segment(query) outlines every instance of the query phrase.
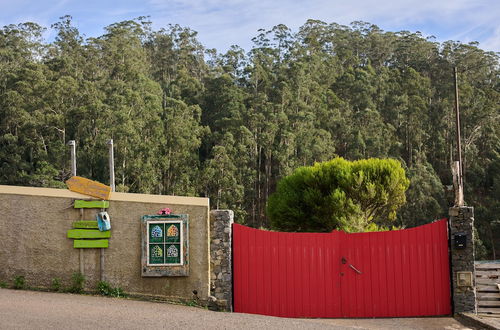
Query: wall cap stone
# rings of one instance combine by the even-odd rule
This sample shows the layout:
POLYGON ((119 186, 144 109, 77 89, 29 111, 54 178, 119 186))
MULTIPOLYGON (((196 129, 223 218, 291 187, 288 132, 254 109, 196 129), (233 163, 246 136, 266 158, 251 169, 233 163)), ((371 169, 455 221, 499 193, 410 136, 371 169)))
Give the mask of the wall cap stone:
MULTIPOLYGON (((201 197, 194 197, 174 196, 162 195, 142 194, 128 193, 112 192, 109 200, 112 201, 138 202, 145 203, 172 204, 183 205, 204 206, 209 207, 209 199, 201 197)), ((87 199, 94 199, 96 198, 74 192, 67 189, 16 186, 0 185, 0 194, 26 195, 31 196, 60 197, 64 198, 87 199)))

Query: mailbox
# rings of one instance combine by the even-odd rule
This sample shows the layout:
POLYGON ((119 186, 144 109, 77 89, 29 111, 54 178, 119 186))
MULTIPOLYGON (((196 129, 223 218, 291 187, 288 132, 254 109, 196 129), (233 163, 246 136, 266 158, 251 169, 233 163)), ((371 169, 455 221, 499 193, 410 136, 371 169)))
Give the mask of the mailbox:
POLYGON ((465 249, 466 247, 466 243, 467 235, 464 233, 456 233, 454 236, 454 245, 455 249, 465 249))

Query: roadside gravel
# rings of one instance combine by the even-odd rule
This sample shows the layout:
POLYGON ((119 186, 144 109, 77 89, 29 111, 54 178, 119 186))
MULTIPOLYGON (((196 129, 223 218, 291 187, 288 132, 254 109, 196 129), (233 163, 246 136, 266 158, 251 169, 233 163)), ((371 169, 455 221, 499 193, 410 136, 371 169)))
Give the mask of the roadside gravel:
POLYGON ((214 312, 199 308, 118 298, 110 298, 94 296, 0 289, 0 329, 146 329, 150 330, 157 329, 282 329, 409 329, 467 329, 452 318, 389 319, 366 319, 362 320, 332 319, 294 319, 235 313, 224 313, 214 312))

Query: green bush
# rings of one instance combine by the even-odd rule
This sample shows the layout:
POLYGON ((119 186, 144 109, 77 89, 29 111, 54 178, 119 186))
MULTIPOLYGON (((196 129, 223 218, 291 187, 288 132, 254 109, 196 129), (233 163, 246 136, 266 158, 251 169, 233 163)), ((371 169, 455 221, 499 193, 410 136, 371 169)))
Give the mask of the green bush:
POLYGON ((72 274, 72 284, 68 290, 69 292, 74 293, 82 293, 84 289, 85 281, 86 281, 85 277, 82 273, 78 272, 72 274))
POLYGON ((24 289, 26 284, 24 276, 16 276, 14 279, 14 289, 24 289))
POLYGON ((0 281, 0 288, 7 288, 7 286, 8 286, 6 282, 2 281, 0 281))
POLYGON ((120 288, 119 287, 115 288, 112 287, 108 282, 104 281, 100 281, 98 284, 98 290, 100 294, 105 296, 120 297, 124 297, 125 295, 124 291, 120 288))
POLYGON ((61 288, 61 282, 60 278, 53 278, 51 286, 51 289, 54 291, 59 291, 61 288))
POLYGON ((319 232, 328 232, 335 229, 351 232, 374 231, 389 226, 396 217, 396 210, 405 203, 405 192, 409 185, 409 181, 406 177, 404 170, 398 161, 391 159, 369 159, 350 162, 342 158, 336 158, 327 162, 317 163, 313 166, 299 168, 279 182, 276 192, 270 196, 267 208, 267 213, 270 219, 272 229, 284 231, 319 232))

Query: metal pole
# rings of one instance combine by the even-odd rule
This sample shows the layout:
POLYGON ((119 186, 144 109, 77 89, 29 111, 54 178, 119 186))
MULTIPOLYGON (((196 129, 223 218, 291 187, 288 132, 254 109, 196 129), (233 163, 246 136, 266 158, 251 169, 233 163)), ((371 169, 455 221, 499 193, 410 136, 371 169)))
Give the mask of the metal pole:
POLYGON ((462 164, 461 143, 460 118, 459 105, 458 82, 457 72, 457 68, 455 65, 454 70, 454 76, 455 98, 455 102, 456 124, 456 134, 457 156, 457 160, 459 163, 458 184, 460 192, 462 197, 460 201, 458 206, 463 206, 463 168, 462 164))
POLYGON ((76 144, 75 140, 71 140, 66 144, 70 146, 71 156, 71 172, 72 176, 76 176, 76 144))
POLYGON ((114 150, 113 139, 111 139, 107 142, 109 146, 109 167, 110 183, 111 191, 114 192, 115 190, 115 181, 114 162, 114 150))

